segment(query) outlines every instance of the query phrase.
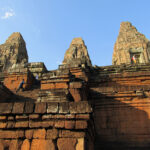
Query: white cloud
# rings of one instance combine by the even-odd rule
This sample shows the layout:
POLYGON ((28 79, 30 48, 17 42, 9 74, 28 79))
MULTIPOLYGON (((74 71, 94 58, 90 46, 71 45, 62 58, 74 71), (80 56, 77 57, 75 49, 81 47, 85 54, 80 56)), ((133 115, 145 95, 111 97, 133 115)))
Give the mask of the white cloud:
POLYGON ((1 18, 2 19, 7 19, 15 15, 15 13, 13 9, 8 9, 10 10, 7 10, 1 18))

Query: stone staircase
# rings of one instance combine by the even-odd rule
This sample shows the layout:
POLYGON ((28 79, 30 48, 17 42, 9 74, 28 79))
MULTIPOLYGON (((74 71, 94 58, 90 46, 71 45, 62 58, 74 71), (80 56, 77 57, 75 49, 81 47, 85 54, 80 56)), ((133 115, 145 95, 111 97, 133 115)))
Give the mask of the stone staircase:
POLYGON ((16 94, 16 91, 12 91, 15 95, 16 96, 16 100, 19 101, 37 101, 38 97, 38 93, 40 92, 40 88, 36 88, 34 89, 22 91, 18 91, 16 94))

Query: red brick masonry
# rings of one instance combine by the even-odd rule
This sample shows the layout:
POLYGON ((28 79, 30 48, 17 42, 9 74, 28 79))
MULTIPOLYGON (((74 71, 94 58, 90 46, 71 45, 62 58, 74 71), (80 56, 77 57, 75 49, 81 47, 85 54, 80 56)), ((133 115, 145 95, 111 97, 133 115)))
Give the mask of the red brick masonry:
POLYGON ((91 141, 89 143, 92 150, 93 145, 91 143, 93 142, 92 127, 90 132, 85 130, 89 130, 92 125, 91 117, 92 109, 87 101, 83 101, 81 102, 70 102, 56 103, 52 102, 46 103, 33 103, 29 102, 11 103, 1 103, 0 106, 0 150, 7 148, 10 150, 46 150, 50 149, 55 150, 55 149, 64 150, 82 150, 86 149, 85 144, 86 140, 91 141))

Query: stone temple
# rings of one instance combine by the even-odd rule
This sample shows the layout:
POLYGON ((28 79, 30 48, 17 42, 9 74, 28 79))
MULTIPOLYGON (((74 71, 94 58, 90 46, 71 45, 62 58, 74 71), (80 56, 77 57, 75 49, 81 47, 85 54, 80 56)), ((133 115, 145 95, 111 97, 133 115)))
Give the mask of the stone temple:
POLYGON ((43 62, 28 62, 28 56, 24 39, 20 33, 13 33, 4 44, 0 45, 0 150, 121 150, 150 150, 150 69, 149 56, 150 46, 149 41, 143 34, 139 33, 135 27, 130 22, 122 22, 120 28, 119 35, 114 46, 112 65, 103 67, 101 66, 93 66, 89 56, 87 47, 82 38, 74 38, 66 52, 61 65, 55 70, 48 70, 43 62), (24 78, 23 90, 16 91, 24 78))
POLYGON ((114 65, 126 64, 130 64, 132 63, 132 59, 131 59, 134 54, 137 61, 137 63, 149 63, 150 61, 150 42, 143 34, 139 33, 135 27, 129 22, 122 22, 120 26, 120 29, 118 37, 114 46, 113 58, 112 63, 114 65))
POLYGON ((4 44, 0 45, 0 66, 1 71, 7 70, 13 66, 19 64, 17 65, 28 63, 28 56, 26 48, 26 45, 24 40, 21 34, 16 32, 17 33, 14 33, 8 38, 4 44))

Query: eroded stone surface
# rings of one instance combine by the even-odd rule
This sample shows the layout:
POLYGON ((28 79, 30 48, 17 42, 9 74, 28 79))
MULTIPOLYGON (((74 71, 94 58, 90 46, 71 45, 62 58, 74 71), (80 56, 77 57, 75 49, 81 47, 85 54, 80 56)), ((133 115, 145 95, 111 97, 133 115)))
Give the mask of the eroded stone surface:
POLYGON ((22 147, 21 145, 21 150, 30 150, 30 141, 27 139, 26 138, 23 142, 22 147))
POLYGON ((68 150, 66 149, 71 150, 76 150, 76 148, 77 140, 74 138, 59 138, 57 142, 58 148, 60 150, 68 150))
POLYGON ((53 142, 51 141, 53 140, 46 140, 42 139, 38 140, 39 139, 34 139, 33 141, 32 139, 31 150, 55 150, 55 146, 53 142))
POLYGON ((92 66, 90 58, 88 53, 87 48, 83 40, 81 39, 83 38, 74 38, 71 43, 69 49, 66 51, 65 56, 63 62, 63 64, 69 64, 71 66, 76 66, 80 65, 85 64, 88 66, 92 66))
POLYGON ((3 68, 2 70, 6 70, 17 65, 18 65, 22 64, 23 65, 28 62, 28 56, 26 48, 26 45, 24 40, 21 34, 17 32, 14 33, 8 38, 4 44, 0 45, 0 64, 2 64, 3 68))
POLYGON ((45 139, 46 134, 46 130, 44 129, 37 129, 39 130, 35 130, 33 134, 33 138, 41 139, 45 139))
POLYGON ((84 150, 85 149, 84 144, 84 138, 79 138, 78 141, 76 148, 76 150, 84 150))
POLYGON ((114 49, 112 63, 114 65, 127 64, 131 64, 135 62, 132 62, 132 60, 133 55, 134 55, 136 59, 136 63, 148 63, 150 59, 149 56, 150 47, 150 43, 148 39, 142 34, 138 32, 136 28, 129 22, 122 22, 120 26, 120 29, 118 37, 114 46, 114 49))
POLYGON ((46 138, 49 139, 56 139, 58 136, 58 130, 56 129, 50 129, 46 131, 48 132, 47 133, 46 138))

